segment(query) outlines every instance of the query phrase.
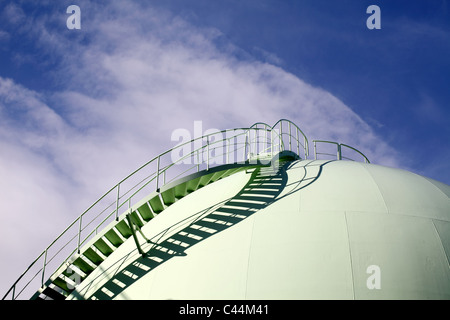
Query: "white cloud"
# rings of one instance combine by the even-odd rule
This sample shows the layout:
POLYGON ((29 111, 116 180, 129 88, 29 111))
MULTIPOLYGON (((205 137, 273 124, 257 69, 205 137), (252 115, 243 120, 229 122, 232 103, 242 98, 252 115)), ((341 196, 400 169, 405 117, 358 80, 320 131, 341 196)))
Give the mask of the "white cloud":
MULTIPOLYGON (((0 250, 2 261, 2 292, 19 272, 11 263, 22 269, 34 258, 31 253, 37 254, 59 232, 93 201, 122 178, 150 158, 174 145, 170 140, 172 131, 178 128, 191 129, 195 120, 203 120, 203 129, 216 128, 222 129, 245 126, 261 121, 271 124, 282 118, 290 119, 299 125, 310 138, 337 140, 358 147, 375 162, 396 166, 398 162, 392 149, 375 136, 369 125, 337 98, 322 89, 313 87, 277 66, 251 60, 239 61, 230 50, 223 51, 214 44, 220 34, 218 30, 199 29, 169 14, 129 3, 115 2, 111 7, 88 13, 91 19, 89 31, 82 25, 86 42, 74 42, 67 34, 55 35, 55 31, 35 30, 42 47, 63 59, 59 70, 53 70, 64 85, 64 89, 53 93, 37 93, 27 89, 11 80, 0 78, 0 168, 1 172, 0 191, 3 208, 0 218, 3 225, 14 226, 3 235, 0 250), (12 245, 4 245, 11 239, 19 239, 12 245)), ((38 28, 46 28, 43 22, 38 28)))

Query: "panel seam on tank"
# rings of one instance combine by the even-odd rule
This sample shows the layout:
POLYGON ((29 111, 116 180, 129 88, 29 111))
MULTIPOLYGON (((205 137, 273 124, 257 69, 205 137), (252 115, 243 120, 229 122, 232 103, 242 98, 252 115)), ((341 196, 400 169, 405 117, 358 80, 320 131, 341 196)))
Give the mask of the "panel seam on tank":
POLYGON ((360 162, 360 166, 362 166, 365 170, 369 174, 372 179, 372 180, 376 187, 380 195, 384 205, 386 209, 386 213, 390 214, 391 213, 388 206, 387 205, 383 194, 375 178, 371 172, 368 168, 367 166, 371 165, 370 164, 368 165, 361 163, 360 162))
POLYGON ((446 258, 447 258, 447 262, 449 267, 450 267, 450 258, 446 251, 443 242, 442 244, 442 239, 436 226, 435 223, 434 219, 429 219, 431 220, 436 234, 439 240, 440 244, 441 250, 446 258))
POLYGON ((250 267, 251 254, 251 250, 253 242, 253 237, 255 221, 255 220, 254 216, 253 218, 249 243, 248 254, 247 263, 247 267, 245 280, 244 295, 244 300, 248 299, 247 298, 248 284, 249 273, 250 267))
POLYGON ((435 217, 425 216, 419 215, 415 213, 410 213, 400 212, 395 210, 392 212, 389 213, 391 214, 400 216, 404 216, 413 218, 428 219, 432 219, 438 221, 450 222, 450 220, 446 220, 435 217))
POLYGON ((351 274, 352 292, 353 300, 356 300, 355 295, 354 273, 353 270, 353 261, 352 257, 350 240, 348 222, 347 217, 347 213, 348 212, 344 211, 344 216, 346 228, 347 237, 348 243, 348 247, 350 259, 350 270, 351 274))
MULTIPOLYGON (((433 181, 428 180, 433 178, 426 177, 416 173, 412 172, 411 173, 427 181, 427 184, 432 185, 435 189, 439 190, 439 193, 442 193, 446 198, 450 199, 450 198, 441 188, 436 185, 432 182, 433 181)), ((442 183, 441 181, 435 180, 438 182, 442 183)))

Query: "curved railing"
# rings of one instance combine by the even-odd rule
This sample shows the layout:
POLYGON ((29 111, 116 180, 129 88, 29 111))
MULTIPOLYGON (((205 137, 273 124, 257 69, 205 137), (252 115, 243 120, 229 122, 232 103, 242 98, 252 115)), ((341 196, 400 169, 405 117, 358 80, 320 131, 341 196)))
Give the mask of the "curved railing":
POLYGON ((250 128, 260 128, 265 130, 253 132, 256 134, 262 134, 266 135, 270 132, 270 137, 265 136, 261 137, 254 137, 252 141, 256 143, 250 143, 253 148, 255 154, 264 154, 269 147, 263 142, 270 140, 274 145, 274 140, 279 139, 279 144, 282 150, 289 150, 294 152, 302 158, 307 159, 309 155, 309 149, 308 140, 306 136, 300 128, 296 124, 289 120, 285 119, 281 119, 271 126, 263 122, 258 122, 252 125, 250 128), (269 131, 268 128, 272 129, 269 131))
POLYGON ((288 150, 294 152, 301 158, 305 159, 309 156, 308 140, 301 130, 292 122, 282 118, 273 126, 263 123, 256 123, 250 127, 219 131, 198 137, 177 145, 155 157, 130 174, 109 190, 89 207, 76 219, 39 255, 14 283, 3 298, 16 299, 28 290, 32 290, 30 296, 35 292, 35 288, 43 287, 47 275, 51 274, 81 250, 82 246, 95 236, 106 225, 115 220, 136 202, 152 192, 157 191, 164 185, 176 180, 191 173, 206 170, 213 166, 234 163, 252 163, 257 157, 260 161, 263 157, 270 162, 274 156, 282 151, 288 150))
POLYGON ((354 161, 356 160, 354 159, 343 155, 343 150, 342 152, 343 147, 352 150, 352 151, 357 153, 358 155, 362 157, 365 163, 370 163, 369 159, 361 152, 355 148, 345 144, 332 141, 320 140, 313 140, 314 155, 314 159, 316 160, 318 159, 318 155, 324 155, 329 156, 336 157, 337 160, 344 160, 342 159, 354 161), (336 152, 332 154, 333 153, 323 152, 317 152, 317 143, 330 144, 335 145, 336 147, 336 152))

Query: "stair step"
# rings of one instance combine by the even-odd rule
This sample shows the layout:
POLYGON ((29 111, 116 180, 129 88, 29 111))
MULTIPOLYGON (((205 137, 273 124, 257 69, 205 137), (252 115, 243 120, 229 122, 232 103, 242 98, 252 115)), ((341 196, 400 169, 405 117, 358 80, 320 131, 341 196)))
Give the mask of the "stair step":
POLYGON ((207 174, 209 175, 205 175, 200 178, 200 182, 199 185, 203 187, 204 186, 208 185, 213 177, 214 174, 207 174))
POLYGON ((148 204, 146 202, 145 204, 138 208, 138 211, 141 216, 144 220, 148 222, 150 220, 155 216, 151 210, 148 204))
POLYGON ((120 237, 115 231, 114 229, 110 229, 109 231, 105 233, 105 238, 109 240, 111 243, 112 244, 116 247, 120 246, 123 242, 123 241, 120 237))
POLYGON ((153 211, 154 212, 157 214, 163 211, 164 210, 164 206, 159 196, 160 195, 156 195, 156 196, 149 200, 149 204, 153 211))
POLYGON ((107 257, 108 256, 114 251, 104 240, 100 238, 94 244, 94 245, 101 253, 107 257))
POLYGON ((50 287, 46 287, 43 291, 42 293, 54 300, 65 300, 66 298, 65 296, 57 291, 50 287))
POLYGON ((73 288, 71 288, 70 290, 69 285, 65 280, 60 277, 58 277, 52 281, 52 283, 62 289, 68 293, 72 292, 73 290, 73 288))
POLYGON ((187 192, 192 192, 197 190, 199 186, 201 176, 197 178, 193 179, 187 182, 187 192))
POLYGON ((90 248, 88 248, 84 253, 83 251, 83 255, 86 257, 97 266, 101 264, 104 260, 103 259, 94 249, 90 248))
POLYGON ((214 182, 220 179, 226 172, 227 171, 219 171, 215 173, 212 177, 210 181, 210 182, 214 182))
POLYGON ((126 222, 125 220, 121 220, 120 222, 116 224, 116 228, 121 234, 124 238, 129 238, 132 234, 131 230, 129 226, 126 222))
POLYGON ((161 193, 161 196, 163 200, 165 205, 169 206, 174 203, 175 203, 176 200, 175 196, 175 192, 174 188, 172 188, 170 189, 165 191, 161 193))
POLYGON ((174 186, 175 197, 179 199, 187 195, 187 183, 185 182, 180 184, 175 187, 174 186))
POLYGON ((75 261, 74 259, 73 264, 79 268, 82 271, 87 274, 91 273, 95 268, 92 266, 80 256, 75 261))
POLYGON ((68 266, 67 267, 62 273, 65 277, 68 277, 74 279, 74 278, 78 278, 82 281, 85 277, 86 279, 87 274, 85 273, 76 266, 72 264, 68 266))

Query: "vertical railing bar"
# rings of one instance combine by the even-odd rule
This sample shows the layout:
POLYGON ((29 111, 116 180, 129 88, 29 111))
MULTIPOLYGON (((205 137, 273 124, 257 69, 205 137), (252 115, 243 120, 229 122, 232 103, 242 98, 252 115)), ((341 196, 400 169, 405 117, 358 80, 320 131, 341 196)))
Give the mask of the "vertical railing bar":
POLYGON ((264 152, 267 152, 267 125, 264 124, 264 132, 263 147, 264 152))
POLYGON ((156 184, 156 191, 159 192, 159 177, 160 161, 160 156, 158 156, 157 161, 157 169, 156 184))
POLYGON ((283 144, 283 127, 282 125, 283 121, 280 121, 280 129, 279 140, 280 138, 279 145, 279 150, 277 151, 281 152, 282 151, 281 147, 283 144))
POLYGON ((82 222, 82 216, 80 216, 79 223, 78 241, 77 249, 78 255, 80 252, 80 248, 81 238, 82 222))
POLYGON ((201 171, 200 170, 200 163, 199 150, 197 150, 197 172, 201 171))
POLYGON ((226 164, 229 164, 229 156, 230 142, 230 138, 225 139, 227 140, 226 145, 226 164))
POLYGON ((119 207, 120 191, 120 184, 118 184, 117 187, 117 191, 116 206, 116 215, 115 213, 116 217, 116 221, 118 221, 118 213, 119 207))
POLYGON ((246 152, 247 140, 248 130, 245 135, 243 150, 243 162, 245 162, 246 158, 246 152))
POLYGON ((209 136, 207 136, 207 167, 206 169, 208 172, 209 168, 209 149, 210 151, 209 146, 209 136))
POLYGON ((254 152, 256 156, 258 153, 258 142, 259 134, 259 130, 255 130, 254 132, 255 138, 255 148, 254 152))
POLYGON ((289 136, 289 151, 292 151, 291 138, 291 124, 292 123, 288 122, 289 136))
POLYGON ((316 145, 316 141, 313 141, 314 145, 314 159, 317 160, 317 156, 316 145))
POLYGON ((272 159, 274 155, 273 148, 273 141, 274 143, 273 138, 273 129, 274 131, 273 127, 270 132, 271 136, 270 138, 271 140, 271 157, 272 159))
POLYGON ((309 155, 309 148, 308 144, 307 139, 308 138, 304 137, 304 145, 305 159, 307 159, 309 155))
POLYGON ((44 286, 45 269, 46 268, 47 252, 48 248, 47 250, 46 248, 44 256, 44 261, 42 273, 41 286, 42 289, 44 286))

